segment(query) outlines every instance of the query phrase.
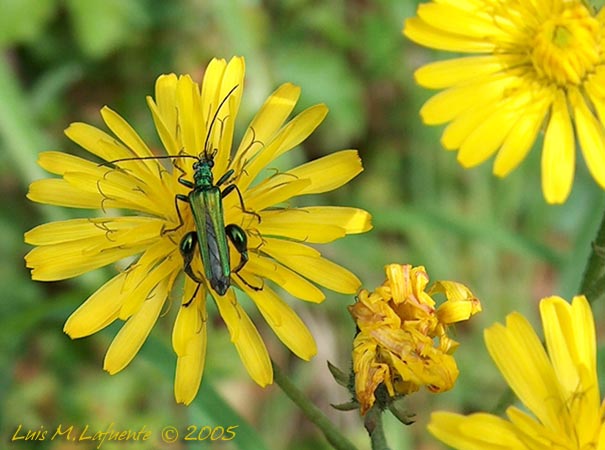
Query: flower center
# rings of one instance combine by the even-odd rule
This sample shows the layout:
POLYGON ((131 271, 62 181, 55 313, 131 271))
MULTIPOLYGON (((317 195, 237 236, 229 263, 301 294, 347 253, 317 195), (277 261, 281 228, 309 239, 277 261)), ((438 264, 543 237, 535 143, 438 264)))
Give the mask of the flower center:
POLYGON ((591 73, 600 60, 601 32, 599 23, 582 4, 574 4, 568 6, 558 14, 544 22, 537 31, 533 41, 531 55, 534 68, 541 77, 546 77, 558 85, 575 84, 581 84, 587 73, 591 73))

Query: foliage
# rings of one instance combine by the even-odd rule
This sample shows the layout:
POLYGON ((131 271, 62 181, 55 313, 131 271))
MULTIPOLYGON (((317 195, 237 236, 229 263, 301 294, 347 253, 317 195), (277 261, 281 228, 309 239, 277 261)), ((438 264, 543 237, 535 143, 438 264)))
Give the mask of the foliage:
MULTIPOLYGON (((417 112, 429 93, 413 84, 413 69, 435 57, 401 36, 402 20, 414 13, 417 2, 410 0, 380 0, 375 2, 296 0, 259 2, 248 0, 162 2, 158 0, 25 1, 0 0, 0 43, 5 57, 0 61, 0 189, 1 193, 0 330, 0 435, 5 443, 20 424, 35 430, 67 424, 138 429, 145 424, 157 437, 163 426, 240 425, 238 438, 219 448, 315 449, 330 448, 276 388, 260 389, 246 378, 216 312, 211 310, 211 343, 202 390, 191 409, 175 405, 171 391, 174 362, 169 346, 171 320, 162 321, 130 369, 112 377, 102 371, 102 356, 116 329, 73 343, 62 332, 63 321, 112 271, 112 267, 66 283, 33 283, 24 267, 22 232, 40 223, 74 216, 74 212, 30 204, 24 197, 30 181, 44 176, 35 163, 39 151, 56 148, 78 152, 61 133, 72 120, 100 125, 99 109, 107 103, 127 118, 148 141, 160 145, 142 99, 151 92, 156 75, 167 72, 190 73, 199 80, 200 71, 212 57, 246 56, 248 103, 241 106, 247 120, 267 94, 282 82, 291 81, 302 86, 301 108, 324 101, 332 112, 303 150, 309 159, 343 148, 359 148, 366 171, 349 186, 330 194, 324 203, 362 207, 374 215, 374 231, 330 246, 330 258, 343 263, 359 275, 366 287, 382 283, 384 265, 392 262, 424 265, 433 278, 463 281, 482 301, 484 311, 470 327, 458 328, 460 378, 454 391, 438 396, 420 392, 409 399, 405 409, 416 412, 416 423, 408 428, 385 418, 391 446, 400 449, 437 445, 424 428, 432 409, 493 410, 507 389, 482 348, 482 328, 516 310, 535 318, 537 299, 554 293, 570 299, 577 290, 605 200, 583 166, 579 167, 572 195, 564 206, 546 206, 539 185, 539 159, 535 150, 516 172, 502 180, 491 176, 489 164, 466 171, 439 144, 439 129, 423 126, 417 112)), ((272 352, 298 383, 361 449, 369 446, 357 413, 338 413, 328 405, 348 401, 332 381, 325 360, 348 368, 354 328, 345 308, 354 298, 332 295, 322 304, 298 308, 316 337, 321 353, 309 364, 298 363, 274 338, 272 352)), ((62 448, 62 441, 44 441, 39 448, 62 448)))

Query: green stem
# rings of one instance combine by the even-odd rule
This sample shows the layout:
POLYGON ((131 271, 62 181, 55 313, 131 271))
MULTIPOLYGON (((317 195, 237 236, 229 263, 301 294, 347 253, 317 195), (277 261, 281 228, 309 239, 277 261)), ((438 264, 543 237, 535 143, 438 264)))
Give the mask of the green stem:
POLYGON ((580 293, 585 295, 591 303, 595 302, 605 294, 603 287, 605 263, 605 213, 595 239, 592 243, 592 250, 583 277, 580 288, 580 293))
POLYGON ((372 450, 390 450, 390 449, 386 441, 382 419, 383 411, 376 407, 372 407, 367 413, 364 422, 365 427, 369 434, 370 435, 372 450))
POLYGON ((325 416, 323 412, 316 407, 294 384, 281 370, 272 360, 275 381, 292 401, 301 409, 305 416, 321 430, 328 441, 336 450, 356 450, 356 448, 345 436, 341 434, 337 427, 325 416))

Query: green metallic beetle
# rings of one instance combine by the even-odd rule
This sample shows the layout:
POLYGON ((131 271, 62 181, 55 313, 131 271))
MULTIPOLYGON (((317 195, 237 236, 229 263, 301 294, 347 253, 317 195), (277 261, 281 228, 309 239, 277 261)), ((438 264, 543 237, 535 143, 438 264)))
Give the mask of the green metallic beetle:
MULTIPOLYGON (((188 195, 177 194, 176 201, 186 202, 190 205, 197 231, 191 231, 184 235, 180 244, 180 250, 184 260, 184 270, 194 281, 202 282, 192 270, 191 265, 197 243, 199 248, 204 268, 206 278, 209 282, 211 287, 221 296, 225 294, 230 285, 231 272, 237 273, 242 269, 248 260, 247 245, 247 237, 244 230, 236 224, 224 225, 222 198, 237 188, 236 184, 231 184, 221 191, 219 187, 227 181, 234 173, 233 169, 228 170, 214 185, 212 169, 214 163, 211 155, 203 154, 193 165, 193 182, 183 179, 184 174, 177 180, 183 185, 192 189, 188 195), (238 266, 231 270, 227 237, 241 256, 238 266)), ((180 211, 177 206, 178 215, 182 225, 180 211)))
MULTIPOLYGON (((214 165, 214 152, 209 151, 208 144, 211 132, 221 108, 238 86, 236 84, 220 103, 211 121, 206 137, 203 151, 197 156, 185 154, 121 159, 110 162, 113 164, 126 161, 154 159, 170 159, 191 158, 196 160, 193 164, 193 181, 185 179, 186 174, 184 170, 174 163, 174 167, 183 173, 178 177, 178 182, 191 190, 187 195, 178 194, 174 197, 179 223, 175 228, 163 230, 163 233, 179 229, 184 223, 179 206, 179 201, 189 204, 197 230, 186 233, 181 240, 179 247, 184 261, 184 272, 200 286, 204 281, 193 270, 191 265, 195 254, 196 245, 198 246, 204 268, 205 278, 216 293, 223 296, 230 286, 232 273, 236 274, 244 267, 248 260, 247 243, 247 235, 241 227, 235 224, 225 226, 222 199, 234 190, 238 195, 243 212, 254 215, 260 221, 260 216, 245 209, 242 196, 236 184, 227 185, 221 192, 220 187, 232 177, 236 170, 230 168, 215 184, 212 170, 214 165), (240 255, 240 262, 235 268, 231 268, 228 242, 228 238, 240 255)), ((263 289, 249 284, 239 276, 246 285, 255 290, 263 289)), ((196 295, 197 288, 191 299, 183 306, 188 306, 196 295)))

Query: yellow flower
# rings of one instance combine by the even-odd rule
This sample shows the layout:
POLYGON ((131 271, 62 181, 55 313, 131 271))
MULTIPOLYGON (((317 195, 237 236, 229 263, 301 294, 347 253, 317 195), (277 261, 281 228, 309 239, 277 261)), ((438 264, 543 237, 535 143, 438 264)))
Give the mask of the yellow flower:
POLYGON ((417 70, 414 76, 420 85, 433 89, 446 89, 427 101, 420 111, 426 124, 449 124, 442 135, 442 145, 449 150, 459 150, 458 160, 465 168, 479 165, 497 152, 493 168, 495 176, 504 177, 520 164, 533 145, 540 130, 544 129, 542 156, 542 187, 545 198, 549 203, 563 203, 570 193, 575 169, 575 143, 577 138, 590 173, 601 187, 605 187, 605 89, 605 9, 595 14, 579 0, 441 0, 419 5, 416 17, 407 20, 402 33, 418 44, 437 49, 473 55, 429 64, 417 70))
POLYGON ((175 379, 175 400, 189 405, 198 391, 205 362, 207 317, 206 298, 210 293, 229 331, 231 339, 249 375, 262 387, 272 382, 273 376, 269 356, 260 334, 228 285, 235 285, 248 296, 283 343, 305 361, 316 355, 316 343, 299 317, 265 280, 302 300, 318 304, 325 296, 316 284, 341 293, 354 293, 361 284, 354 274, 322 257, 318 249, 307 244, 319 244, 371 229, 369 214, 361 209, 342 207, 295 207, 287 203, 292 197, 329 191, 344 185, 363 170, 356 150, 340 151, 284 172, 262 173, 269 164, 304 141, 323 120, 328 110, 324 104, 311 106, 286 123, 300 95, 300 88, 286 82, 268 98, 247 129, 237 149, 232 153, 234 125, 244 86, 244 59, 237 57, 228 62, 215 59, 208 65, 201 88, 189 76, 163 75, 157 79, 155 98, 147 99, 159 137, 168 155, 159 160, 123 118, 105 106, 100 114, 115 137, 84 123, 74 123, 65 131, 68 137, 92 154, 109 163, 104 165, 60 152, 42 152, 39 165, 60 177, 32 182, 28 196, 32 201, 77 208, 130 210, 132 214, 121 216, 115 211, 101 218, 95 217, 43 224, 26 233, 25 242, 36 246, 25 258, 33 279, 46 281, 66 279, 130 257, 129 265, 97 291, 66 320, 65 331, 73 339, 93 334, 118 319, 126 322, 113 341, 105 357, 104 368, 113 375, 130 363, 150 332, 166 302, 178 275, 186 269, 184 258, 191 259, 190 271, 201 283, 186 275, 183 298, 173 329, 172 344, 178 358, 175 379), (213 159, 212 174, 223 193, 224 225, 240 227, 248 241, 243 249, 227 243, 231 273, 223 289, 210 286, 201 261, 199 244, 181 255, 182 239, 196 230, 192 212, 184 198, 193 190, 178 180, 193 183, 193 162, 207 162, 213 159), (238 271, 243 252, 250 260, 238 271))
POLYGON ((454 448, 468 450, 491 449, 572 450, 605 449, 605 404, 601 404, 596 363, 595 325, 589 303, 584 296, 575 297, 571 305, 561 298, 552 296, 541 300, 540 309, 548 355, 536 333, 526 319, 518 313, 512 313, 507 318, 506 325, 496 324, 485 330, 485 340, 489 353, 507 382, 526 408, 522 409, 512 406, 506 410, 509 421, 486 413, 478 413, 467 416, 444 412, 435 412, 427 429, 436 437, 454 448))
POLYGON ((448 391, 454 384, 459 372, 452 354, 458 344, 447 336, 446 331, 449 324, 468 319, 481 310, 480 304, 467 287, 455 282, 447 281, 438 282, 425 292, 429 279, 423 266, 413 267, 409 265, 390 264, 385 267, 387 280, 372 293, 364 289, 359 292, 356 303, 348 308, 359 330, 353 344, 353 370, 355 374, 355 390, 361 413, 365 414, 376 401, 376 390, 383 382, 389 397, 411 393, 423 386, 434 392, 448 391), (443 292, 447 300, 435 310, 435 302, 430 295, 443 292))

